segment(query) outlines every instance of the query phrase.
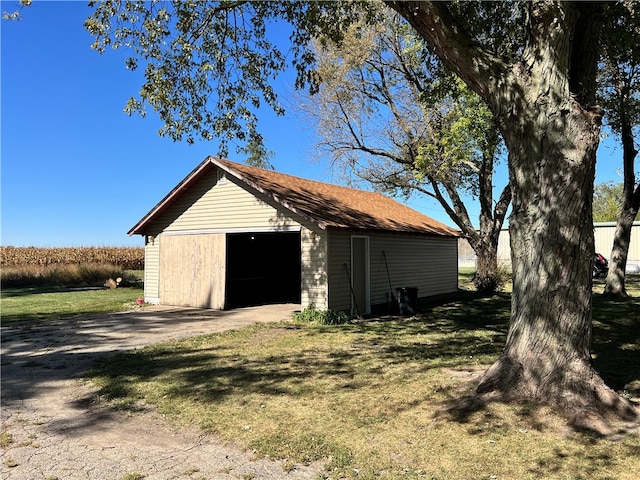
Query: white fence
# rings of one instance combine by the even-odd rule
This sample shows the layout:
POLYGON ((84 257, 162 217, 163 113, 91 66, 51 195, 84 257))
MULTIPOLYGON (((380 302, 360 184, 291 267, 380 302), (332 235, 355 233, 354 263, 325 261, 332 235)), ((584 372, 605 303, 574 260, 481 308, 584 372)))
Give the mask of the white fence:
MULTIPOLYGON (((615 222, 602 222, 594 224, 594 234, 596 251, 607 258, 610 258, 616 224, 615 222)), ((632 228, 631 242, 628 254, 628 264, 633 264, 640 265, 640 221, 635 221, 632 228)), ((510 265, 510 253, 509 232, 508 228, 504 228, 501 232, 499 239, 498 250, 498 259, 501 264, 510 265)), ((460 239, 458 251, 459 266, 475 266, 475 254, 465 239, 460 239)))

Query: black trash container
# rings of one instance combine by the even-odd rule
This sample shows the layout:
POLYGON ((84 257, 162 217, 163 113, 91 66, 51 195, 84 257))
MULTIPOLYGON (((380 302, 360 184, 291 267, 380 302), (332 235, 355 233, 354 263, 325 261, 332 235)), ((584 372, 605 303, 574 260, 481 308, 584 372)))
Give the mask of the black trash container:
POLYGON ((414 315, 417 311, 417 304, 418 288, 414 287, 401 287, 396 289, 397 293, 397 298, 400 314, 401 315, 414 315))

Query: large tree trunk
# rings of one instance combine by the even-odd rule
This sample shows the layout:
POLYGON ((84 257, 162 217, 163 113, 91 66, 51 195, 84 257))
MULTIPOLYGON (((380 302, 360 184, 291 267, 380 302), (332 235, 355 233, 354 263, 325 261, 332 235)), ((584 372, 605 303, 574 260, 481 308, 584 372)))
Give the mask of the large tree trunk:
MULTIPOLYGON (((496 395, 500 398, 522 400, 536 399, 562 408, 571 418, 574 425, 594 430, 602 434, 611 433, 604 417, 611 412, 625 419, 637 418, 638 413, 632 405, 607 386, 592 367, 590 354, 592 311, 592 267, 594 247, 591 206, 596 150, 598 143, 598 117, 574 104, 556 104, 550 99, 543 115, 529 117, 537 120, 528 126, 543 132, 544 142, 533 141, 525 135, 512 135, 509 140, 511 181, 514 192, 510 222, 513 280, 511 319, 505 348, 499 360, 486 372, 477 388, 478 393, 496 395), (558 123, 563 111, 568 111, 560 129, 558 123)), ((513 131, 526 132, 514 124, 513 131)))
POLYGON ((623 149, 623 166, 624 174, 623 201, 621 209, 617 217, 617 222, 604 291, 604 295, 624 298, 628 297, 625 285, 625 273, 633 223, 640 207, 640 184, 635 186, 635 159, 638 153, 635 148, 632 127, 627 114, 628 105, 627 98, 628 91, 620 86, 619 91, 620 102, 619 111, 621 123, 621 134, 623 149))
POLYGON ((497 250, 498 239, 490 235, 481 235, 479 242, 475 245, 474 250, 476 254, 476 270, 474 278, 474 284, 477 290, 482 293, 491 294, 497 291, 500 287, 503 281, 498 267, 497 250))
POLYGON ((476 271, 474 282, 476 289, 480 292, 493 293, 501 287, 504 280, 499 270, 497 254, 500 233, 511 198, 511 186, 507 185, 503 190, 493 207, 493 176, 495 152, 498 144, 497 136, 491 145, 490 143, 483 156, 479 178, 480 226, 478 239, 474 248, 476 252, 476 271))
MULTIPOLYGON (((589 109, 584 106, 591 96, 587 90, 589 85, 572 80, 568 72, 584 79, 589 77, 589 72, 579 72, 579 68, 588 69, 590 64, 572 64, 575 55, 590 55, 565 36, 565 29, 572 30, 574 21, 591 22, 591 18, 578 17, 575 11, 552 8, 545 4, 531 10, 533 28, 540 37, 538 46, 529 52, 532 57, 524 61, 528 71, 516 67, 512 79, 516 94, 509 92, 512 111, 501 114, 502 129, 509 152, 509 171, 513 194, 510 228, 513 286, 511 320, 505 348, 499 360, 486 372, 477 389, 479 393, 497 393, 501 398, 537 399, 564 409, 577 425, 608 433, 608 428, 601 415, 613 412, 627 419, 638 415, 632 406, 607 386, 591 365, 592 285, 592 268, 594 249, 592 203, 596 156, 602 115, 598 108, 589 109)), ((590 31, 583 25, 576 35, 590 31)))
POLYGON ((638 410, 609 388, 591 366, 592 282, 591 274, 594 250, 592 219, 592 199, 596 154, 600 133, 601 111, 593 106, 598 55, 599 6, 595 3, 535 2, 528 4, 527 35, 521 58, 511 64, 506 64, 469 37, 444 4, 437 2, 398 2, 392 4, 430 43, 448 66, 487 101, 497 120, 509 152, 509 172, 513 198, 510 225, 513 277, 513 288, 510 324, 505 348, 500 358, 483 376, 476 391, 484 397, 528 401, 534 399, 561 407, 577 425, 608 434, 603 415, 614 413, 619 417, 638 419, 638 410))
POLYGON ((616 228, 614 235, 613 245, 610 257, 609 268, 607 275, 603 294, 606 296, 622 298, 628 297, 625 284, 625 274, 632 229, 633 223, 637 215, 638 209, 628 208, 623 208, 623 210, 618 214, 616 228))
POLYGON ((594 248, 591 203, 599 129, 599 118, 581 107, 571 98, 559 99, 548 95, 535 106, 521 104, 525 114, 510 118, 505 132, 510 154, 509 163, 510 179, 513 191, 510 231, 513 284, 511 321, 505 348, 501 357, 486 373, 478 388, 479 393, 497 392, 504 398, 534 398, 580 412, 611 403, 615 396, 592 369, 590 353, 592 309, 591 274, 594 248), (533 139, 527 132, 539 132, 533 139))

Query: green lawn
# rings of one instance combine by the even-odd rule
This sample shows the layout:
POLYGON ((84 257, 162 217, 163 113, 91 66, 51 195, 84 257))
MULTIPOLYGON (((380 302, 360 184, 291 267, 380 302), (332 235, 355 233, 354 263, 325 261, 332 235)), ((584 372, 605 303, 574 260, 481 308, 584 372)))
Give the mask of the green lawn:
POLYGON ((3 289, 0 294, 2 323, 5 325, 10 322, 43 320, 77 315, 102 313, 125 310, 131 307, 143 294, 142 288, 136 287, 131 287, 112 289, 68 289, 40 287, 36 288, 3 289))
MULTIPOLYGON (((101 395, 115 407, 134 410, 141 399, 153 404, 172 422, 199 426, 260 455, 288 459, 287 463, 325 461, 324 478, 393 479, 635 479, 640 469, 640 437, 635 435, 613 442, 570 430, 558 412, 534 403, 514 406, 496 403, 478 410, 460 408, 459 400, 471 391, 479 374, 499 355, 505 339, 510 305, 509 293, 481 299, 472 292, 461 292, 459 300, 429 307, 415 318, 377 320, 340 326, 325 326, 285 322, 157 345, 108 359, 93 374, 93 380, 101 389, 101 395)), ((596 366, 612 386, 630 397, 640 397, 640 278, 630 278, 629 291, 637 297, 627 301, 613 301, 594 295, 594 356, 596 366)), ((601 291, 601 281, 593 291, 601 291)))

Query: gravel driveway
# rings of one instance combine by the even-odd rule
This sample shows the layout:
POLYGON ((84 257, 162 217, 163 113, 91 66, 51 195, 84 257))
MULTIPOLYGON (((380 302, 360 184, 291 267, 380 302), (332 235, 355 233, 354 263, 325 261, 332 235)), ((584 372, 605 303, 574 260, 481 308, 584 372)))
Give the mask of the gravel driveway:
POLYGON ((162 341, 237 328, 254 323, 281 320, 289 317, 299 305, 272 305, 223 312, 183 308, 145 307, 135 311, 42 322, 37 324, 2 327, 1 409, 3 446, 1 456, 2 479, 21 480, 87 479, 120 480, 137 473, 150 480, 179 479, 311 479, 317 477, 320 466, 299 466, 288 473, 283 470, 282 462, 259 459, 198 430, 177 430, 171 427, 153 409, 133 416, 111 410, 95 400, 95 388, 81 379, 99 357, 162 341))

